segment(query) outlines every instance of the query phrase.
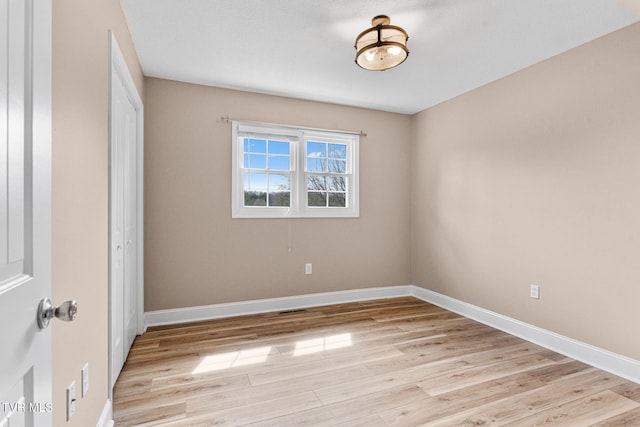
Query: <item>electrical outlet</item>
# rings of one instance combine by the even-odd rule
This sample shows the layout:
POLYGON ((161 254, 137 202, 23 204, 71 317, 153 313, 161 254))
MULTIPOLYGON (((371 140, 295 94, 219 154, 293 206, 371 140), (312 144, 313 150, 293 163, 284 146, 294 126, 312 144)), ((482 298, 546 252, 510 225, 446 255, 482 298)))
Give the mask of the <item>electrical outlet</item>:
POLYGON ((82 369, 81 374, 82 383, 81 396, 83 397, 87 394, 89 387, 89 370, 88 363, 86 363, 82 369))
POLYGON ((69 421, 71 417, 74 413, 76 408, 76 400, 75 381, 73 381, 68 387, 66 391, 67 403, 67 421, 69 421))
POLYGON ((312 263, 306 263, 305 266, 305 275, 311 275, 312 273, 312 263))
POLYGON ((535 284, 531 284, 530 287, 530 297, 534 299, 539 299, 539 286, 535 284))

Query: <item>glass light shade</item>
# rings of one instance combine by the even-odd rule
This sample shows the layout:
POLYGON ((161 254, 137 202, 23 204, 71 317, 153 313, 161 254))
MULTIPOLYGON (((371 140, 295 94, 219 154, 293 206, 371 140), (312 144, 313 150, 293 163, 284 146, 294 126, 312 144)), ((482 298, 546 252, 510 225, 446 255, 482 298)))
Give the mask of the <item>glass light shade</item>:
POLYGON ((407 44, 408 36, 405 30, 399 27, 390 25, 390 18, 384 15, 380 15, 372 18, 372 27, 360 33, 356 39, 355 48, 357 52, 356 57, 356 63, 361 67, 368 70, 384 70, 395 67, 405 61, 408 56, 409 52, 406 45, 407 44))

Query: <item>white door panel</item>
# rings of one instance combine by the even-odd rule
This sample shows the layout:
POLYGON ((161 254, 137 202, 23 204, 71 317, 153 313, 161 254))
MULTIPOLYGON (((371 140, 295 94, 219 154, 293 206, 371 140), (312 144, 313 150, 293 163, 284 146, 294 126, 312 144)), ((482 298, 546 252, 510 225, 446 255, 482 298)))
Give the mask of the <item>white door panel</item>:
POLYGON ((29 399, 34 399, 30 392, 25 386, 28 381, 28 377, 26 382, 25 379, 21 379, 7 394, 7 400, 8 404, 0 406, 0 427, 5 427, 26 426, 27 424, 26 406, 29 399))
POLYGON ((142 105, 114 39, 112 39, 111 94, 110 127, 111 131, 110 168, 110 240, 111 247, 110 276, 110 382, 113 387, 135 338, 139 331, 139 321, 142 316, 142 302, 140 296, 140 289, 142 285, 141 275, 140 216, 142 192, 141 188, 140 151, 141 147, 142 105))
POLYGON ((51 295, 51 203, 50 199, 51 135, 51 0, 0 0, 0 334, 2 341, 0 355, 0 426, 51 425, 51 329, 39 330, 36 319, 38 305, 41 299, 51 295))
MULTIPOLYGON (((137 233, 137 188, 136 184, 137 176, 137 151, 136 147, 137 129, 136 123, 137 119, 137 114, 132 101, 127 95, 123 103, 124 110, 123 115, 124 121, 123 125, 124 141, 124 168, 123 172, 124 178, 124 264, 125 268, 124 275, 124 287, 123 291, 124 305, 124 340, 125 354, 128 354, 137 332, 137 270, 138 266, 136 245, 137 233)), ((126 95, 125 87, 122 88, 126 95)))
POLYGON ((6 243, 1 245, 0 254, 0 283, 15 278, 24 272, 24 228, 25 224, 24 187, 25 178, 24 171, 24 153, 28 142, 24 138, 26 96, 24 87, 26 70, 28 65, 26 61, 27 49, 25 43, 26 4, 22 1, 10 0, 0 0, 2 11, 0 15, 4 21, 0 27, 4 30, 0 36, 0 42, 3 50, 2 67, 0 71, 0 82, 2 94, 0 137, 0 148, 3 170, 0 180, 0 197, 2 197, 2 219, 0 235, 6 243))
POLYGON ((112 89, 112 119, 111 167, 111 272, 112 334, 112 353, 114 357, 112 376, 116 379, 125 360, 124 355, 124 340, 122 332, 124 327, 124 316, 113 314, 122 312, 120 306, 124 296, 124 274, 125 270, 124 263, 125 259, 124 254, 124 167, 122 163, 124 143, 122 128, 122 119, 123 105, 122 96, 123 90, 118 81, 114 81, 112 89))

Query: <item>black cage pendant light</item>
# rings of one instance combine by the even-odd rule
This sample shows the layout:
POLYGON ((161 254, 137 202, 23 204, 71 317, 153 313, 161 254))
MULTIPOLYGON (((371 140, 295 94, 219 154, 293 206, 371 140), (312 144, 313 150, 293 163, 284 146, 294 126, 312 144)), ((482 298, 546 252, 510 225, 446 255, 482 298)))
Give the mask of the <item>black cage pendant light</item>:
POLYGON ((396 26, 390 24, 390 18, 385 15, 377 15, 372 20, 372 27, 360 33, 356 39, 354 46, 357 52, 355 61, 357 65, 365 69, 370 70, 382 71, 396 66, 405 61, 409 53, 407 46, 408 34, 403 28, 396 26))

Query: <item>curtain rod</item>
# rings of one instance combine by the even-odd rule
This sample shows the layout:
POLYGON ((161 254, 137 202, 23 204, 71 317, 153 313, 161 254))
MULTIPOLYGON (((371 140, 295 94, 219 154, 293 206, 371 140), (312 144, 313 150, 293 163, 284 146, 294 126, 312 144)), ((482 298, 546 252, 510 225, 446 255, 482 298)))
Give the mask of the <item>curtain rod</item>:
POLYGON ((234 119, 227 116, 221 116, 216 122, 223 123, 230 123, 234 121, 242 122, 247 124, 258 125, 276 126, 294 129, 301 129, 305 130, 326 132, 351 134, 358 135, 362 137, 366 137, 367 133, 363 130, 357 131, 344 131, 329 129, 316 128, 300 126, 286 125, 255 121, 249 121, 234 119))

